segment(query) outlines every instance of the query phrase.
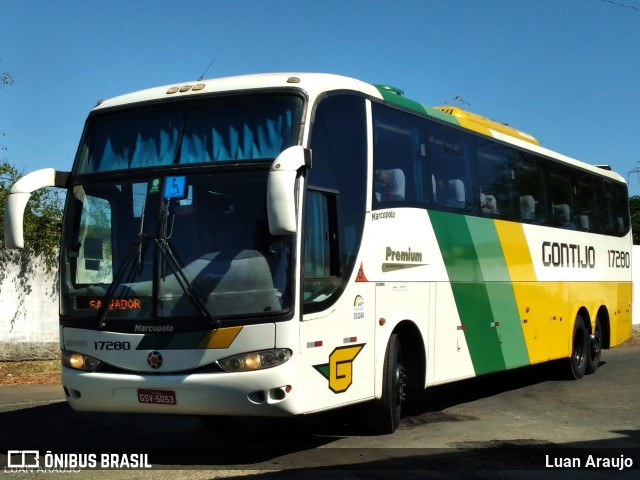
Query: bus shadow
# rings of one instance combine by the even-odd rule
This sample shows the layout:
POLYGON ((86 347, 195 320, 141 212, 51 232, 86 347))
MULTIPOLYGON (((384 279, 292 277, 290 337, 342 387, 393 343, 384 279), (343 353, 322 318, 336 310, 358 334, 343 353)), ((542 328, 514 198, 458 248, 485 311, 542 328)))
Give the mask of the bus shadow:
MULTIPOLYGON (((465 419, 453 414, 448 414, 444 411, 455 406, 476 401, 485 398, 547 382, 573 382, 567 375, 567 367, 564 359, 541 364, 522 367, 507 371, 499 372, 428 388, 427 390, 418 392, 410 392, 404 414, 403 425, 410 427, 440 421, 457 421, 465 419)), ((607 363, 602 361, 600 369, 607 363)))
MULTIPOLYGON (((38 449, 42 452, 107 453, 149 453, 151 464, 233 468, 237 465, 259 465, 263 468, 287 468, 287 458, 296 457, 302 452, 310 452, 346 437, 367 435, 366 406, 362 405, 330 412, 298 417, 276 418, 235 417, 217 427, 205 427, 197 417, 144 414, 90 413, 73 411, 66 402, 56 403, 0 413, 0 455, 8 450, 27 449, 38 449)), ((412 398, 399 428, 408 429, 431 423, 443 422, 472 421, 476 418, 446 411, 452 407, 545 382, 569 381, 561 375, 562 365, 552 363, 517 369, 430 388, 412 398)))
POLYGON ((197 417, 164 415, 74 412, 66 402, 56 403, 0 413, 0 455, 10 450, 39 450, 43 454, 48 451, 62 453, 148 453, 151 463, 155 465, 188 465, 229 466, 239 464, 261 464, 276 458, 324 446, 341 438, 340 429, 331 429, 332 415, 314 415, 307 417, 275 418, 234 417, 217 428, 204 426, 197 417))

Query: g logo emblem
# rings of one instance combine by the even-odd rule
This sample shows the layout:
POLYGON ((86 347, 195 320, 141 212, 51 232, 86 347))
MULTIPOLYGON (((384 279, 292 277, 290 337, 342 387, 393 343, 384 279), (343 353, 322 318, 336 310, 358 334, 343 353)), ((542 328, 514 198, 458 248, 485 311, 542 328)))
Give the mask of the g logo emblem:
POLYGON ((329 364, 315 365, 313 367, 329 381, 329 389, 335 393, 340 393, 344 392, 351 386, 353 379, 353 361, 363 348, 365 344, 355 345, 335 348, 329 357, 329 364))

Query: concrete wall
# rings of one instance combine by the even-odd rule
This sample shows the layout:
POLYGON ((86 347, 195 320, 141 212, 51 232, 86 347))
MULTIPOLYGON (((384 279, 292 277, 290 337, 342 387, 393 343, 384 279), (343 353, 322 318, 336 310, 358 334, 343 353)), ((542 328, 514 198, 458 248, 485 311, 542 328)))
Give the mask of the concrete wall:
MULTIPOLYGON (((0 337, 0 361, 7 360, 46 359, 56 358, 59 354, 58 303, 57 272, 45 273, 44 265, 24 281, 20 282, 18 266, 10 267, 5 275, 0 276, 0 337)), ((633 253, 634 291, 634 299, 640 299, 640 245, 634 246, 633 253)), ((640 326, 640 300, 634 302, 633 323, 640 326)))
POLYGON ((57 271, 47 273, 43 263, 36 263, 35 271, 22 276, 17 265, 9 264, 6 271, 0 275, 0 360, 55 359, 59 354, 58 300, 57 271))

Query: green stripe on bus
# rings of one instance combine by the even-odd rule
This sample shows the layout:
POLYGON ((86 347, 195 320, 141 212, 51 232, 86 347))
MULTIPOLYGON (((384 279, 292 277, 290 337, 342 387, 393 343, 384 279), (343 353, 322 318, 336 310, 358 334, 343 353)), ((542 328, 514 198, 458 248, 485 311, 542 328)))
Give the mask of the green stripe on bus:
POLYGON ((381 87, 376 85, 376 87, 381 94, 384 100, 388 102, 435 118, 458 125, 460 124, 454 116, 412 100, 389 91, 381 87))
POLYGON ((493 314, 494 323, 495 322, 505 364, 507 368, 513 368, 530 364, 527 346, 519 316, 512 283, 500 282, 487 282, 486 287, 493 314))
POLYGON ((491 323, 494 322, 492 305, 485 285, 479 260, 469 226, 464 216, 441 212, 431 211, 430 216, 448 274, 460 318, 476 375, 504 370, 506 367, 497 330, 491 323))
POLYGON ((507 368, 511 368, 530 364, 525 340, 521 325, 514 291, 496 227, 493 220, 470 216, 466 218, 472 240, 474 244, 485 284, 492 312, 493 325, 497 332, 504 360, 507 368))

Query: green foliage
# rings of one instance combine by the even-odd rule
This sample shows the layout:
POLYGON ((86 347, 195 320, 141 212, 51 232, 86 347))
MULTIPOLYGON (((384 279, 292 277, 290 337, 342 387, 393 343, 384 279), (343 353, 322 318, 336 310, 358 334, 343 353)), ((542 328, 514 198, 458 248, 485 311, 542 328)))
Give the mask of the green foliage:
MULTIPOLYGON (((15 274, 10 276, 16 295, 17 308, 10 319, 11 331, 18 322, 27 318, 26 300, 28 295, 32 292, 32 283, 35 273, 39 270, 53 273, 57 264, 60 236, 60 228, 62 216, 62 198, 59 193, 51 188, 39 190, 33 193, 25 209, 24 220, 24 232, 25 248, 18 250, 10 250, 5 248, 4 241, 4 234, 0 235, 0 284, 7 280, 10 273, 15 274)), ((4 210, 9 191, 14 182, 21 177, 23 173, 3 159, 0 163, 0 225, 4 225, 4 210)), ((51 293, 52 298, 58 295, 59 291, 58 281, 53 279, 51 293)))
POLYGON ((640 245, 640 196, 636 195, 630 197, 629 200, 630 218, 633 237, 633 245, 640 245))

